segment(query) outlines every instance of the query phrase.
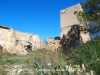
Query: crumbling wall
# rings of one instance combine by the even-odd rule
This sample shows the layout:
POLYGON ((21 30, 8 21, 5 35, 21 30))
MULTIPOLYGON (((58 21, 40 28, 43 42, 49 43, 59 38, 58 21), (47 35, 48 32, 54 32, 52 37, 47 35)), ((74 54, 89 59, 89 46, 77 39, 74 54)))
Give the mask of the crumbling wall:
POLYGON ((39 35, 33 35, 32 38, 32 42, 34 49, 37 48, 41 48, 42 46, 42 41, 40 37, 39 39, 39 35))
POLYGON ((76 14, 74 14, 76 10, 77 11, 83 11, 83 10, 80 3, 78 4, 77 4, 67 8, 60 11, 60 15, 61 29, 61 41, 62 49, 65 54, 69 53, 76 48, 82 43, 85 43, 90 40, 90 35, 88 31, 89 30, 83 29, 84 27, 83 26, 78 19, 76 14))
POLYGON ((66 54, 72 52, 72 50, 73 50, 78 47, 80 47, 78 46, 82 43, 82 39, 79 38, 81 38, 80 33, 80 27, 78 25, 75 25, 71 26, 71 28, 68 32, 68 34, 64 35, 63 36, 60 43, 61 43, 63 51, 62 49, 62 51, 66 54))
POLYGON ((35 49, 41 48, 42 42, 40 37, 38 36, 40 35, 28 33, 18 32, 20 31, 13 31, 15 32, 15 36, 16 40, 17 40, 21 41, 23 45, 28 47, 29 46, 33 46, 31 47, 32 49, 33 50, 37 50, 35 49))
POLYGON ((77 18, 77 16, 73 13, 76 11, 82 11, 83 10, 80 3, 75 5, 74 5, 64 9, 60 11, 60 17, 61 25, 61 29, 66 27, 69 26, 76 24, 79 25, 80 23, 77 18))
POLYGON ((0 40, 8 41, 7 40, 9 39, 7 37, 9 36, 8 33, 9 35, 10 29, 6 29, 0 28, 0 40))
POLYGON ((14 31, 14 32, 16 39, 23 40, 23 41, 26 40, 30 40, 30 35, 32 34, 22 32, 16 31, 14 31))
POLYGON ((47 38, 46 43, 44 48, 47 50, 51 50, 51 51, 55 52, 59 51, 60 46, 61 48, 60 39, 51 38, 47 38))
MULTIPOLYGON (((60 15, 61 29, 61 37, 62 39, 63 35, 67 35, 68 33, 69 30, 70 32, 71 26, 76 25, 82 26, 83 25, 79 23, 81 22, 79 21, 76 14, 74 14, 76 10, 77 11, 83 11, 83 10, 80 3, 75 5, 74 5, 70 7, 64 9, 60 11, 60 15)), ((81 32, 80 35, 82 38, 82 40, 85 44, 86 41, 90 40, 90 36, 88 31, 85 35, 84 32, 81 32)))
POLYGON ((42 41, 40 37, 39 36, 39 35, 28 33, 27 33, 16 31, 11 28, 6 27, 2 26, 0 26, 0 46, 1 44, 3 48, 3 52, 7 52, 11 54, 19 54, 19 52, 22 56, 23 55, 27 54, 27 51, 25 50, 30 50, 28 49, 35 50, 41 48, 42 44, 42 41))

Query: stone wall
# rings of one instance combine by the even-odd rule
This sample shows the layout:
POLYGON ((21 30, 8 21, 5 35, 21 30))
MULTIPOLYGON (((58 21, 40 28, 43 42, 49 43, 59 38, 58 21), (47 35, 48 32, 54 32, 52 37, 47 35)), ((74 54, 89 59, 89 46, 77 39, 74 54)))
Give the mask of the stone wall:
MULTIPOLYGON (((62 39, 63 35, 67 35, 68 33, 69 30, 70 32, 71 26, 76 25, 82 26, 84 25, 80 24, 80 22, 77 17, 76 14, 73 13, 76 11, 83 11, 83 10, 80 3, 75 5, 74 5, 70 7, 64 9, 60 11, 60 15, 61 29, 61 37, 62 39)), ((81 32, 80 35, 82 38, 82 40, 85 44, 86 41, 90 40, 90 36, 88 32, 85 34, 83 33, 85 32, 81 32)))
POLYGON ((54 52, 57 52, 61 46, 60 41, 60 39, 51 38, 47 38, 46 43, 44 48, 47 50, 50 50, 54 52))
POLYGON ((29 42, 31 34, 22 32, 16 31, 14 31, 13 35, 14 33, 14 37, 15 35, 17 39, 21 40, 25 41, 23 40, 28 40, 29 42))
MULTIPOLYGON (((19 32, 19 31, 16 31, 11 28, 8 27, 0 26, 0 45, 3 46, 3 48, 5 48, 5 51, 7 51, 7 52, 14 52, 10 54, 12 54, 16 52, 15 50, 17 50, 18 51, 26 52, 25 55, 27 52, 25 50, 29 49, 36 50, 42 48, 42 41, 41 38, 39 37, 39 35, 36 34, 31 34, 31 33, 24 33, 24 32, 19 32), (12 47, 13 49, 11 49, 12 47), (14 48, 16 49, 14 50, 14 48), (13 50, 13 51, 12 50, 13 50)), ((19 53, 24 54, 20 52, 19 53)))
POLYGON ((9 42, 11 42, 11 38, 10 37, 12 33, 11 28, 6 27, 2 26, 0 26, 0 44, 5 44, 8 50, 9 42))
POLYGON ((38 36, 40 35, 28 33, 18 32, 20 31, 14 31, 14 35, 16 36, 16 40, 21 40, 23 44, 28 45, 30 42, 32 45, 32 49, 37 49, 42 47, 42 41, 40 37, 38 36))
POLYGON ((79 26, 80 23, 77 18, 77 16, 73 13, 76 11, 82 11, 82 9, 80 3, 75 5, 74 5, 70 7, 64 9, 60 11, 60 16, 61 20, 60 18, 61 22, 61 29, 71 25, 78 24, 79 26))

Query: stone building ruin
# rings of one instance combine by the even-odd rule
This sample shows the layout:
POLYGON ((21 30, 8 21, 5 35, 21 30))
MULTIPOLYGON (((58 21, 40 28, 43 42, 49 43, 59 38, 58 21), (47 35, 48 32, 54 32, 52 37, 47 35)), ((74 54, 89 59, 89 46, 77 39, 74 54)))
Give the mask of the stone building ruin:
MULTIPOLYGON (((14 30, 11 28, 3 26, 0 26, 0 45, 4 48, 6 49, 2 51, 4 52, 8 52, 12 54, 16 54, 25 55, 27 54, 27 50, 31 50, 29 49, 34 50, 44 48, 54 50, 52 51, 57 51, 59 47, 61 47, 62 46, 61 41, 60 39, 56 40, 58 39, 51 38, 47 38, 47 42, 44 46, 41 39, 39 36, 40 35, 34 34, 21 32, 14 30)), ((60 36, 61 40, 65 34, 68 41, 69 39, 71 40, 74 38, 72 37, 73 38, 68 37, 74 35, 75 31, 77 32, 78 31, 74 29, 78 26, 82 27, 84 25, 80 24, 80 22, 77 17, 78 16, 73 13, 76 11, 83 11, 83 10, 80 3, 75 5, 74 5, 70 7, 64 9, 60 11, 60 21, 61 25, 60 23, 61 27, 61 38, 60 36)), ((79 39, 81 40, 85 43, 86 42, 91 39, 90 38, 89 32, 80 31, 79 34, 80 35, 76 34, 79 36, 78 41, 79 39)), ((66 42, 68 42, 67 40, 66 42)), ((76 37, 77 39, 77 36, 76 37)))
MULTIPOLYGON (((83 11, 81 4, 80 3, 75 5, 74 5, 70 7, 64 9, 60 11, 60 19, 61 25, 60 23, 61 27, 61 37, 62 39, 63 35, 67 35, 68 33, 69 30, 70 32, 71 27, 74 25, 84 26, 81 24, 80 23, 80 22, 77 17, 78 16, 73 13, 76 11, 83 11)), ((90 37, 89 32, 83 33, 85 32, 80 32, 80 34, 81 38, 84 43, 88 41, 89 39, 90 41, 90 37)))
POLYGON ((60 43, 60 37, 55 37, 53 38, 47 38, 46 43, 44 48, 47 50, 52 50, 53 52, 57 52, 61 46, 60 43))
MULTIPOLYGON (((3 26, 0 26, 0 45, 3 46, 4 49, 5 47, 6 51, 6 52, 8 52, 12 54, 16 54, 16 50, 19 51, 20 54, 22 49, 22 54, 20 55, 24 55, 27 54, 27 51, 25 51, 30 49, 33 50, 40 49, 42 46, 42 41, 40 37, 38 36, 40 35, 34 34, 21 32, 14 30, 11 28, 3 26), (15 48, 13 50, 10 48, 15 48)), ((5 50, 3 51, 4 52, 5 52, 5 50)))
POLYGON ((60 21, 61 25, 60 23, 61 27, 61 38, 60 36, 61 39, 60 40, 56 40, 53 38, 47 38, 47 42, 45 46, 46 49, 51 49, 49 50, 58 51, 56 50, 60 51, 57 49, 62 49, 62 47, 65 51, 65 49, 70 50, 72 50, 79 46, 81 43, 84 43, 90 40, 90 37, 89 32, 85 31, 81 31, 80 28, 83 26, 78 19, 76 14, 74 14, 76 10, 77 11, 83 11, 83 10, 80 3, 75 5, 74 5, 70 7, 64 9, 60 11, 60 21))

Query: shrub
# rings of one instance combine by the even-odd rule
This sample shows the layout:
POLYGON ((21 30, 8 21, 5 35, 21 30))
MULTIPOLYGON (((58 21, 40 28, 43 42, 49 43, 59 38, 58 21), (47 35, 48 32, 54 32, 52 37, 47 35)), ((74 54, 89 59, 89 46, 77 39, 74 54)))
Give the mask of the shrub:
POLYGON ((85 64, 87 68, 94 71, 96 75, 98 75, 99 72, 100 74, 99 69, 100 71, 100 39, 93 39, 95 40, 88 41, 88 42, 81 45, 80 47, 73 51, 71 55, 69 55, 69 59, 70 59, 72 63, 73 61, 73 64, 77 64, 81 65, 83 62, 85 64))

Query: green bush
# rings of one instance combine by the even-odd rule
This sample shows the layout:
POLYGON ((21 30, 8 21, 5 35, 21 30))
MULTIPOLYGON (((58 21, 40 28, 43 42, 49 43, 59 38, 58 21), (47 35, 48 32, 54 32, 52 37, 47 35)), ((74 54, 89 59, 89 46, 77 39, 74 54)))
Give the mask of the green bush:
POLYGON ((71 55, 69 55, 69 58, 72 63, 73 61, 73 64, 77 64, 81 65, 83 62, 85 64, 87 68, 94 71, 96 75, 100 75, 97 73, 100 73, 99 71, 100 69, 100 39, 96 39, 89 41, 83 44, 77 49, 73 51, 71 55))
POLYGON ((94 62, 90 63, 88 68, 93 70, 95 73, 95 75, 100 75, 100 61, 92 61, 94 62))

